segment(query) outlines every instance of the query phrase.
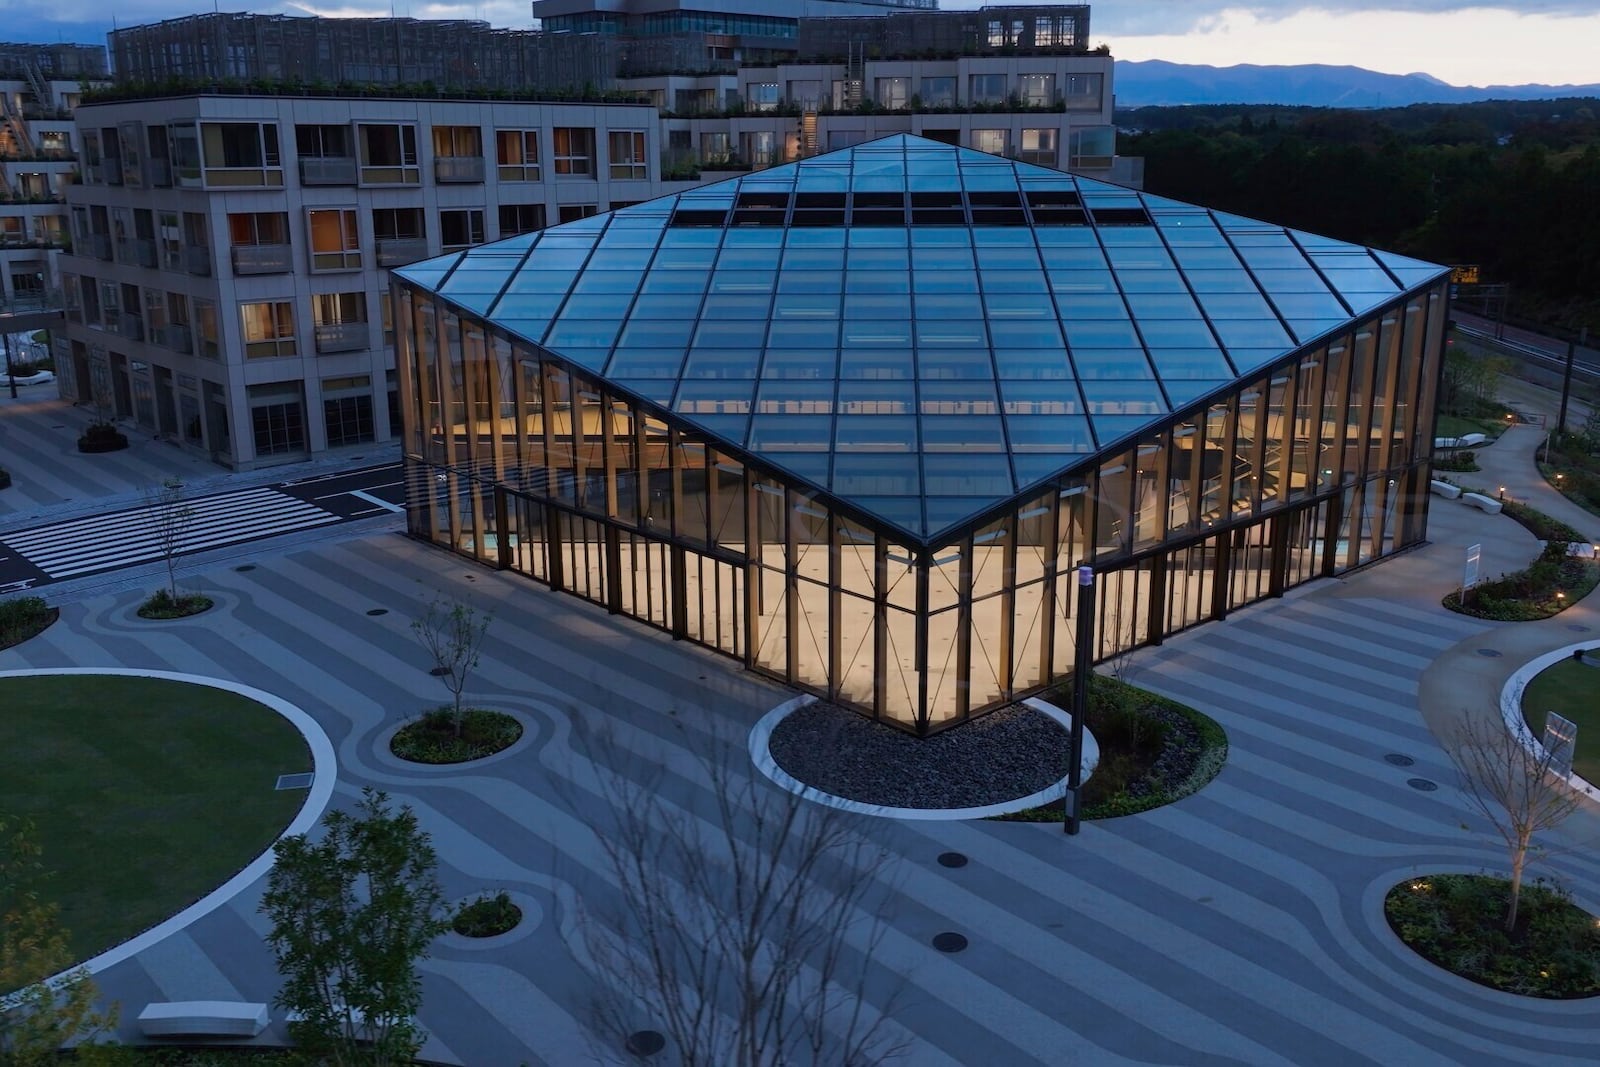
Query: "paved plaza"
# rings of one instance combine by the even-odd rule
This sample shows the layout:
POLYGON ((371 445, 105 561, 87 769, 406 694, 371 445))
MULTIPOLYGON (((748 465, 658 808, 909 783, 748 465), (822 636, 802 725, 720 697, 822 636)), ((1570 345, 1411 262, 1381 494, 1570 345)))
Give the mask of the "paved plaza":
MULTIPOLYGON (((1380 906, 1386 888, 1412 873, 1500 868, 1503 856, 1465 806, 1435 735, 1460 714, 1492 714, 1501 682, 1529 656, 1600 633, 1594 599, 1544 623, 1493 625, 1443 611, 1437 601, 1458 578, 1465 544, 1483 543, 1488 574, 1527 562, 1537 544, 1515 523, 1436 499, 1430 545, 1345 579, 1318 583, 1136 653, 1130 681, 1202 708, 1227 728, 1232 752, 1219 778, 1194 797, 1144 815, 1090 824, 1074 839, 1052 824, 862 820, 859 828, 897 859, 881 990, 908 983, 893 1023, 911 1045, 906 1064, 1590 1064, 1600 1035, 1600 1004, 1524 1000, 1458 980, 1415 957, 1387 929, 1380 906), (939 931, 964 933, 971 947, 947 956, 929 945, 939 931), (949 849, 971 857, 960 870, 935 863, 949 849)), ((790 694, 719 657, 514 576, 494 573, 389 532, 258 552, 245 572, 226 565, 193 576, 219 606, 200 618, 159 624, 136 620, 137 583, 51 587, 63 618, 43 635, 0 655, 0 670, 62 666, 135 666, 228 679, 274 692, 313 715, 333 740, 340 767, 334 804, 347 805, 370 783, 415 808, 438 848, 446 891, 454 898, 505 888, 536 902, 537 923, 490 949, 447 935, 423 965, 429 1057, 483 1067, 590 1062, 582 974, 561 936, 577 904, 603 909, 616 892, 589 825, 600 805, 582 739, 605 729, 646 768, 669 768, 662 790, 684 807, 706 798, 689 766, 709 735, 741 734, 790 694), (493 611, 495 623, 468 699, 519 714, 529 729, 512 753, 467 770, 404 765, 387 755, 386 738, 407 716, 446 698, 408 624, 437 589, 493 611)), ((262 937, 258 883, 206 916, 98 974, 105 995, 122 1003, 125 1032, 146 1002, 181 999, 271 1000, 279 984, 262 937)), ((1569 886, 1581 905, 1600 912, 1600 867, 1593 845, 1540 868, 1569 886)), ((1588 806, 1566 827, 1567 840, 1600 842, 1600 812, 1588 806)), ((1521 464, 1533 443, 1515 431, 1481 455, 1521 464)))

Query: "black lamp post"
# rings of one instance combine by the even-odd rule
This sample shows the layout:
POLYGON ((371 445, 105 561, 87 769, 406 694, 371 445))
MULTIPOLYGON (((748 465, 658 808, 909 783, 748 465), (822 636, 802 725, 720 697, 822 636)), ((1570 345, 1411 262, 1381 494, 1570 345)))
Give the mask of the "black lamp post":
POLYGON ((10 397, 15 400, 18 396, 17 385, 15 378, 12 356, 11 340, 10 333, 0 332, 0 339, 3 339, 4 347, 6 372, 9 384, 10 397))
POLYGON ((1080 831, 1080 795, 1082 776, 1084 725, 1089 702, 1094 641, 1095 576, 1093 566, 1082 565, 1077 568, 1078 594, 1073 693, 1069 749, 1068 783, 1064 803, 1065 815, 1064 832, 1073 836, 1080 831))

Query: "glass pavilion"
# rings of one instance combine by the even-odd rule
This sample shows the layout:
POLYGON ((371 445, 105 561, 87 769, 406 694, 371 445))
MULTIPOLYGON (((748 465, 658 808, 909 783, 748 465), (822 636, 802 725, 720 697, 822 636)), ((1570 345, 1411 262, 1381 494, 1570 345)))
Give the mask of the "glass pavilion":
POLYGON ((1100 659, 1418 543, 1424 536, 1433 420, 1447 303, 1445 268, 914 137, 893 136, 394 271, 411 533, 495 567, 513 570, 734 657, 752 668, 920 734, 943 729, 1071 674, 1075 640, 1074 566, 1087 562, 1099 573, 1094 644, 1100 659))

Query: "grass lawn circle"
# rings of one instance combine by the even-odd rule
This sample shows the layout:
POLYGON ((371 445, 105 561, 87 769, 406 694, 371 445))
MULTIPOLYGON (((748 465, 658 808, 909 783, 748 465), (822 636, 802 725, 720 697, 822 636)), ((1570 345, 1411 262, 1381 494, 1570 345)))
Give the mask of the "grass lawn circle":
POLYGON ((1573 904, 1565 894, 1539 881, 1523 883, 1516 930, 1508 932, 1503 928, 1510 887, 1508 879, 1486 875, 1437 874, 1411 877, 1393 886, 1384 897, 1384 914, 1391 928, 1403 943, 1429 961, 1470 981, 1507 993, 1545 999, 1576 999, 1600 996, 1600 919, 1573 904))
POLYGON ((1547 712, 1555 712, 1578 726, 1572 762, 1573 772, 1591 783, 1600 783, 1600 648, 1586 651, 1586 661, 1570 658, 1560 660, 1541 671, 1528 682, 1522 694, 1521 713, 1532 735, 1538 739, 1544 736, 1547 712))
POLYGON ((304 791, 276 791, 278 775, 312 770, 313 757, 294 717, 303 714, 278 702, 275 707, 226 688, 176 678, 77 670, 68 672, 28 671, 5 674, 6 715, 0 717, 0 750, 7 754, 8 773, 0 777, 0 811, 33 821, 47 878, 41 892, 61 906, 61 924, 79 961, 128 940, 209 895, 242 870, 259 865, 273 842, 314 804, 304 791))
POLYGON ((524 726, 513 716, 503 712, 477 708, 464 709, 461 733, 457 736, 452 708, 446 706, 433 709, 401 727, 390 740, 390 751, 395 757, 409 762, 433 765, 456 764, 482 759, 506 750, 521 738, 524 726))

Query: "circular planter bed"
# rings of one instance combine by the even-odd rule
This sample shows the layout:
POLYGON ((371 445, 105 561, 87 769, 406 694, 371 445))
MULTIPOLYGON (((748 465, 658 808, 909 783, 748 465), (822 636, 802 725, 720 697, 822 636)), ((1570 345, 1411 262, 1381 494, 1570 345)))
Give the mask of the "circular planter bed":
POLYGON ((1504 992, 1548 999, 1571 999, 1600 995, 1600 919, 1575 906, 1562 891, 1541 882, 1523 884, 1516 927, 1508 932, 1505 927, 1510 885, 1507 879, 1483 875, 1443 874, 1410 878, 1388 890, 1383 906, 1388 924, 1402 942, 1429 961, 1464 978, 1504 992))
POLYGON ((78 450, 83 453, 102 453, 126 449, 129 444, 127 437, 109 424, 97 424, 89 427, 79 438, 77 444, 78 450))
POLYGON ((522 911, 506 892, 502 891, 492 896, 485 895, 461 907, 456 913, 452 921, 451 928, 454 933, 468 938, 485 938, 498 936, 513 930, 522 921, 522 911))
POLYGON ((512 716, 501 712, 474 708, 464 709, 458 734, 453 708, 446 706, 428 711, 396 732, 390 742, 390 750, 396 757, 411 762, 427 764, 451 764, 480 759, 503 751, 519 740, 523 731, 522 725, 512 716))
POLYGON ((198 614, 208 610, 213 606, 213 601, 208 597, 198 594, 185 594, 175 598, 167 590, 161 590, 149 597, 137 610, 137 615, 141 618, 151 620, 170 620, 184 618, 198 614))
POLYGON ((59 616, 59 609, 48 607, 43 598, 35 596, 26 596, 0 601, 0 650, 11 647, 38 635, 54 623, 59 616))

